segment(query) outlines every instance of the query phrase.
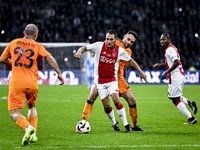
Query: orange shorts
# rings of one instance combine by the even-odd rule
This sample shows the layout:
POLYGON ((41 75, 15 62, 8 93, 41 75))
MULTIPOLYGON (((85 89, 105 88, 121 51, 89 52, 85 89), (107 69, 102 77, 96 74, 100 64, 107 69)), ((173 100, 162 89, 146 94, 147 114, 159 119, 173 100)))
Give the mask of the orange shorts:
POLYGON ((131 89, 126 81, 123 77, 118 77, 118 84, 119 92, 120 94, 124 93, 128 91, 131 91, 131 89))
POLYGON ((21 88, 17 89, 9 89, 8 100, 8 111, 10 110, 19 109, 24 107, 25 99, 26 97, 28 105, 29 104, 32 104, 36 102, 38 94, 38 89, 30 89, 24 88, 21 88))

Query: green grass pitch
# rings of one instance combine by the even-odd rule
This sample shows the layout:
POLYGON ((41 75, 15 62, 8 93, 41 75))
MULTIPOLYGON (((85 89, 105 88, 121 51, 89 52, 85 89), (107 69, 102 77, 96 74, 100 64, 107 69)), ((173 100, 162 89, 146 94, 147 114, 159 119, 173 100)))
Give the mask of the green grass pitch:
MULTIPOLYGON (((194 116, 198 119, 198 123, 193 125, 183 125, 188 119, 178 111, 178 110, 167 97, 167 85, 136 85, 130 85, 137 102, 138 114, 138 125, 142 128, 146 130, 146 132, 139 132, 125 133, 123 125, 112 102, 111 102, 121 130, 120 132, 114 132, 110 121, 105 113, 99 97, 94 104, 93 110, 88 120, 91 125, 91 131, 87 134, 80 134, 75 131, 76 123, 81 120, 82 112, 85 103, 89 95, 90 90, 88 90, 86 85, 70 86, 66 85, 62 86, 44 85, 40 85, 38 97, 36 104, 38 115, 38 127, 37 132, 38 142, 34 144, 30 144, 24 147, 21 147, 21 141, 25 131, 21 129, 11 120, 7 110, 7 101, 8 85, 0 85, 0 149, 128 149, 137 149, 155 150, 175 149, 180 150, 184 149, 189 150, 200 149, 200 111, 194 116)), ((200 109, 200 85, 185 85, 183 91, 186 98, 196 101, 197 105, 200 109)), ((131 123, 127 104, 123 98, 120 98, 126 109, 128 122, 131 123)), ((27 117, 27 109, 24 107, 22 113, 27 117)), ((188 106, 186 107, 192 112, 188 106)))

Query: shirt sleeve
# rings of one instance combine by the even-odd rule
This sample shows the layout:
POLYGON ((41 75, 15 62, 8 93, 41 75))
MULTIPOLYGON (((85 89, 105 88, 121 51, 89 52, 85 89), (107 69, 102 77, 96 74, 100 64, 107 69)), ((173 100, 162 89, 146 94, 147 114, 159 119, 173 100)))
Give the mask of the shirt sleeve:
POLYGON ((131 57, 129 55, 123 48, 119 47, 119 60, 121 60, 130 61, 131 57))
POLYGON ((178 59, 177 53, 175 49, 171 47, 169 47, 166 53, 171 61, 173 62, 178 59))
POLYGON ((45 48, 44 46, 40 45, 39 52, 39 57, 41 57, 45 60, 46 60, 46 56, 49 55, 51 55, 45 48))
POLYGON ((95 42, 95 43, 87 45, 86 46, 88 51, 92 51, 96 53, 97 50, 98 52, 98 47, 101 46, 102 46, 103 42, 95 42))

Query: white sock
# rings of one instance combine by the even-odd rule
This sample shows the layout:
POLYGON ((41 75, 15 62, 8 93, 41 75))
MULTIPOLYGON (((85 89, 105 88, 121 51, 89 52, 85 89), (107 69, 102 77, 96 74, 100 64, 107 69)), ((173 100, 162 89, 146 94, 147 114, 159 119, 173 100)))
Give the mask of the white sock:
POLYGON ((189 104, 189 100, 186 98, 182 96, 181 95, 180 100, 185 104, 189 104))
POLYGON ((124 106, 123 108, 119 109, 117 109, 118 114, 122 121, 124 126, 128 124, 126 114, 124 106))
POLYGON ((106 113, 110 120, 111 120, 113 125, 117 124, 116 123, 116 119, 115 118, 113 108, 112 111, 110 113, 106 113))
POLYGON ((188 110, 183 102, 180 101, 176 107, 178 108, 180 112, 186 116, 187 118, 191 118, 192 116, 192 115, 188 110))

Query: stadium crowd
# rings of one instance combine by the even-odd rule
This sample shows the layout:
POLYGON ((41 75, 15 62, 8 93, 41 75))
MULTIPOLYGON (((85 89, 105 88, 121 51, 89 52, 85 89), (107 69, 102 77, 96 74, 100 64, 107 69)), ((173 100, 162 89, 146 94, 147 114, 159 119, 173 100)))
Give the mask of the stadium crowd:
POLYGON ((92 43, 100 40, 104 40, 106 31, 109 29, 114 29, 118 32, 118 37, 122 38, 125 33, 130 30, 138 32, 139 38, 134 46, 133 44, 133 57, 144 70, 153 69, 153 64, 156 62, 164 62, 159 58, 163 58, 164 53, 159 42, 160 35, 164 32, 168 32, 171 36, 172 42, 178 49, 180 53, 184 69, 186 70, 193 66, 200 70, 200 0, 190 0, 186 1, 182 0, 139 0, 135 1, 131 0, 80 0, 45 0, 41 1, 35 0, 5 0, 7 1, 0 0, 0 42, 9 42, 15 38, 23 36, 22 32, 26 24, 33 23, 37 25, 40 33, 37 41, 42 42, 84 42, 88 41, 92 43))

